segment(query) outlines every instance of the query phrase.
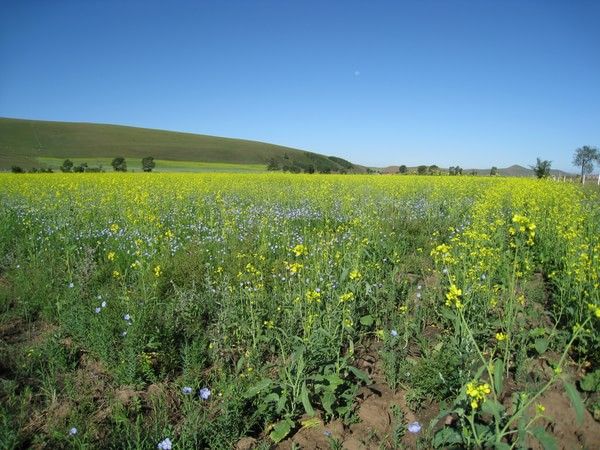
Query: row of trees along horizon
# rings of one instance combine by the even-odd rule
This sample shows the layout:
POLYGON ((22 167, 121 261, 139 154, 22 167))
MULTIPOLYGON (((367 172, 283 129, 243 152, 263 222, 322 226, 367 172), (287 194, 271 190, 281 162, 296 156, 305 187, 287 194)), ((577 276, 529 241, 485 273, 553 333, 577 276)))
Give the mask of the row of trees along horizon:
MULTIPOLYGON (((93 167, 89 166, 86 162, 76 165, 70 159, 66 159, 59 168, 60 171, 64 173, 82 173, 86 172, 90 173, 99 172, 104 172, 103 166, 93 167)), ((116 172, 126 172, 128 171, 126 159, 123 157, 116 157, 111 161, 111 165, 116 172)), ((145 172, 151 172, 156 166, 154 159, 154 157, 148 156, 141 159, 142 169, 145 172)), ((29 170, 30 173, 53 173, 52 168, 35 168, 35 167, 29 170)), ((26 173, 25 169, 19 166, 12 166, 11 170, 14 173, 26 173)))
MULTIPOLYGON (((595 147, 587 145, 576 149, 573 157, 572 164, 580 169, 580 178, 583 183, 586 175, 592 173, 595 163, 600 163, 600 151, 595 147)), ((272 157, 266 167, 268 171, 279 171, 295 173, 320 173, 327 174, 332 172, 332 168, 315 163, 305 164, 291 161, 286 164, 280 164, 272 157)), ((397 171, 398 174, 441 175, 447 172, 436 165, 419 165, 415 171, 410 171, 406 165, 400 165, 397 171)), ((63 173, 103 172, 103 167, 91 167, 84 162, 76 166, 70 159, 66 159, 59 168, 63 173)), ((550 176, 552 161, 542 159, 538 157, 535 165, 530 166, 537 178, 546 178, 550 176)), ((116 172, 128 172, 125 157, 117 157, 112 160, 111 165, 116 172)), ((143 172, 151 172, 156 166, 153 156, 148 156, 141 159, 143 172)), ((341 165, 342 169, 333 172, 347 173, 347 170, 354 168, 352 164, 340 158, 330 157, 327 158, 341 165)), ((463 170, 459 165, 448 167, 447 173, 451 176, 463 175, 463 170)), ((53 173, 52 168, 31 168, 29 173, 53 173)), ((19 166, 12 166, 12 173, 26 173, 24 169, 19 166)), ((495 166, 490 169, 489 176, 497 176, 500 170, 495 166)), ((477 170, 470 170, 469 175, 478 175, 477 170)), ((367 168, 367 173, 380 173, 372 169, 367 168)))

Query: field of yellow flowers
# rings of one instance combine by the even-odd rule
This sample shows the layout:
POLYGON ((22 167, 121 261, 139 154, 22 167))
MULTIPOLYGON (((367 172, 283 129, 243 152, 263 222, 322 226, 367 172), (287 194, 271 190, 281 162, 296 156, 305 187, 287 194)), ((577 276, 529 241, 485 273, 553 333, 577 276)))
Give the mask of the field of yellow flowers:
POLYGON ((568 447, 575 434, 581 447, 600 447, 600 442, 600 276, 600 193, 567 183, 526 179, 465 177, 197 174, 0 174, 0 448, 8 448, 378 448, 526 448, 536 441, 544 448, 568 447), (383 421, 369 421, 367 410, 376 400, 383 421), (573 423, 558 433, 567 408, 574 415, 573 423), (554 406, 564 400, 568 408, 554 406))

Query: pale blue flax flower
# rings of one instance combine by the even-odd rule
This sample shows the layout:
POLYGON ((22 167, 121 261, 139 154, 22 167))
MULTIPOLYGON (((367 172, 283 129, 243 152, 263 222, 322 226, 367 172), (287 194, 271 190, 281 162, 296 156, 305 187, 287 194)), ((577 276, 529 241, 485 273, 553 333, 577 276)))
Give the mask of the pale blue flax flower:
POLYGON ((420 423, 417 421, 411 422, 413 423, 408 424, 408 431, 411 433, 415 434, 420 432, 422 427, 420 423))
POLYGON ((211 392, 209 388, 205 387, 201 389, 200 388, 199 394, 200 398, 204 400, 208 400, 211 395, 211 392))

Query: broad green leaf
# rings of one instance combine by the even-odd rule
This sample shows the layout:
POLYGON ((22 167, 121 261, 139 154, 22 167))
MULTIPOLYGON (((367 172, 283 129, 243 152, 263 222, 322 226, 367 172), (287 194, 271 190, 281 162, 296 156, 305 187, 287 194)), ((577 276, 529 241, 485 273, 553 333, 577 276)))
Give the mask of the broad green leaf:
POLYGON ((242 371, 245 360, 245 356, 241 356, 238 360, 236 364, 236 372, 238 373, 242 371))
POLYGON ((450 309, 446 307, 442 307, 440 310, 442 316, 451 321, 457 320, 456 319, 457 317, 455 313, 450 309))
POLYGON ((278 394, 274 392, 273 392, 269 394, 263 399, 263 402, 267 403, 271 402, 276 403, 278 403, 279 399, 280 398, 278 394))
POLYGON ((287 400, 287 392, 283 391, 280 396, 280 397, 277 402, 275 407, 276 411, 278 414, 282 412, 286 404, 287 400))
POLYGON ((369 375, 368 377, 367 373, 355 367, 351 366, 348 366, 349 370, 354 374, 356 378, 362 381, 367 384, 371 383, 370 382, 369 375))
POLYGON ((555 440, 553 436, 549 433, 542 427, 536 426, 531 429, 531 433, 540 443, 545 450, 557 450, 558 448, 555 440))
POLYGON ((310 416, 314 416, 315 412, 310 402, 307 386, 306 388, 306 382, 303 382, 301 390, 301 400, 304 407, 306 413, 310 416))
POLYGON ((586 375, 580 382, 580 386, 583 391, 590 392, 596 392, 600 391, 600 369, 598 369, 593 372, 586 375))
POLYGON ((291 431, 294 425, 294 423, 291 419, 287 418, 280 421, 275 424, 272 431, 269 436, 276 443, 277 443, 284 439, 291 431))
POLYGON ((340 385, 344 383, 344 381, 336 374, 331 374, 327 375, 324 375, 324 379, 328 381, 329 383, 331 388, 335 389, 336 388, 340 385))
POLYGON ((574 409, 575 409, 577 421, 580 426, 583 423, 585 408, 582 400, 576 388, 573 384, 568 383, 564 383, 567 395, 569 398, 574 409))
POLYGON ((244 395, 245 398, 250 398, 254 397, 263 391, 270 387, 270 386, 272 382, 271 380, 267 378, 262 380, 258 383, 247 390, 244 395))
POLYGON ((540 355, 544 353, 547 349, 549 344, 549 341, 545 338, 539 338, 535 340, 534 346, 536 350, 540 355))
POLYGON ((449 427, 445 427, 437 431, 435 435, 432 443, 435 448, 452 446, 454 444, 463 444, 463 439, 461 433, 457 430, 453 428, 449 427))
POLYGON ((365 326, 371 326, 374 322, 374 318, 370 315, 366 315, 360 318, 360 323, 365 326))
POLYGON ((332 392, 331 391, 327 391, 323 394, 322 399, 322 405, 325 410, 329 415, 333 416, 334 414, 332 407, 334 402, 335 402, 335 398, 332 392))
POLYGON ((494 388, 497 395, 500 395, 503 389, 504 366, 502 359, 497 359, 494 363, 494 388))
POLYGON ((485 442, 491 443, 495 436, 495 432, 493 424, 487 424, 475 423, 474 426, 480 439, 485 442))
POLYGON ((495 443, 494 448, 496 450, 511 450, 512 448, 509 444, 502 442, 498 442, 500 443, 495 443))
POLYGON ((501 413, 503 412, 504 408, 500 403, 495 400, 491 399, 487 399, 483 402, 482 407, 482 411, 486 413, 492 414, 496 419, 497 421, 499 418, 501 413))

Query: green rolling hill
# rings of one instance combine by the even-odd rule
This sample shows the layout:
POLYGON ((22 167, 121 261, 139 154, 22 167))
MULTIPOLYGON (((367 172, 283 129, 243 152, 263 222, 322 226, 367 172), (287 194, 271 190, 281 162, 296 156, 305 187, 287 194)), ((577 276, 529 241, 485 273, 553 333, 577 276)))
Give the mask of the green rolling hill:
POLYGON ((67 157, 77 164, 84 162, 91 166, 102 166, 109 169, 112 158, 122 156, 128 160, 128 167, 139 171, 142 157, 151 156, 157 160, 157 171, 264 171, 269 163, 278 167, 297 171, 312 168, 318 171, 358 171, 362 169, 342 159, 282 146, 254 141, 178 132, 104 124, 57 122, 4 118, 0 118, 0 170, 9 170, 13 164, 24 168, 44 167, 58 168, 67 157))

